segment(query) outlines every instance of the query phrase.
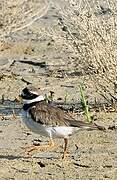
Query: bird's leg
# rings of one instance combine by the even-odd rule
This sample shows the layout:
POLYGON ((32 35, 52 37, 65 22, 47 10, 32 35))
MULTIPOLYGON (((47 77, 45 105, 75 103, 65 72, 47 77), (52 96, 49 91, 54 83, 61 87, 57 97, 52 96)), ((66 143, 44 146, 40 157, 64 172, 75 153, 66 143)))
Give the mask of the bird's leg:
POLYGON ((68 139, 66 138, 64 138, 64 143, 65 143, 63 156, 62 159, 65 159, 68 154, 67 149, 68 139))
POLYGON ((53 141, 50 137, 50 139, 47 145, 40 145, 36 146, 34 145, 32 146, 27 148, 27 152, 29 153, 33 151, 37 151, 35 150, 40 151, 45 151, 49 149, 54 147, 55 146, 53 141))

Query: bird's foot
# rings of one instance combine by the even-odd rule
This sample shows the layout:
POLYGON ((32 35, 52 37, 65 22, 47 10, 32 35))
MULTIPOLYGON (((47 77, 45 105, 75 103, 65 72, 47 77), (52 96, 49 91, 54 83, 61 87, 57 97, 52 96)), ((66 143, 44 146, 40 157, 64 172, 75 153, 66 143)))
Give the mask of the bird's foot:
POLYGON ((53 148, 55 145, 53 141, 51 139, 47 145, 40 145, 36 146, 38 145, 33 145, 29 147, 26 147, 25 150, 27 153, 28 154, 29 154, 34 151, 42 151, 40 152, 47 151, 49 149, 53 148))
POLYGON ((62 158, 64 160, 69 156, 69 152, 68 151, 64 151, 62 158))

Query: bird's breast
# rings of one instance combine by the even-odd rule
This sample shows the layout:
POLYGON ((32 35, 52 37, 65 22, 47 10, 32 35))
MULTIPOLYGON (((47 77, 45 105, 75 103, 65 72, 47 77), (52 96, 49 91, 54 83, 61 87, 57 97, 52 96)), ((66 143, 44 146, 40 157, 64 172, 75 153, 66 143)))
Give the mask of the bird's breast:
POLYGON ((45 126, 44 126, 41 124, 36 122, 29 116, 28 112, 23 110, 21 113, 21 117, 23 122, 28 128, 29 129, 34 132, 34 133, 39 134, 46 136, 48 136, 48 132, 46 130, 45 126))

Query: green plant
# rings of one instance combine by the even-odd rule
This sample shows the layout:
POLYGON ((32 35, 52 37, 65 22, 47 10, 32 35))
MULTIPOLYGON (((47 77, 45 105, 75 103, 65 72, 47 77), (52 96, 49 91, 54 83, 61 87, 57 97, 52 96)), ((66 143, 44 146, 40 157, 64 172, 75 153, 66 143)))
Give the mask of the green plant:
POLYGON ((87 121, 90 123, 90 121, 91 123, 93 119, 92 119, 89 107, 88 100, 86 96, 84 90, 84 88, 81 84, 80 87, 80 97, 82 108, 85 114, 86 120, 87 121))

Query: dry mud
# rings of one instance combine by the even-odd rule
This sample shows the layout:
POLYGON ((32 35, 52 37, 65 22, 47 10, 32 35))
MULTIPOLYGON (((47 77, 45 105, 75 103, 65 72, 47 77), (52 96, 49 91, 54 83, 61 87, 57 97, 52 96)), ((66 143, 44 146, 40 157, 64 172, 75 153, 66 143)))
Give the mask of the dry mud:
MULTIPOLYGON (((43 15, 39 14, 41 18, 34 21, 31 25, 26 28, 22 28, 22 30, 18 30, 19 26, 17 27, 15 31, 6 37, 4 42, 2 38, 0 49, 0 130, 0 180, 8 180, 12 179, 17 180, 21 179, 26 180, 38 179, 39 180, 68 180, 72 179, 87 180, 102 180, 106 179, 115 180, 117 179, 117 130, 113 128, 109 129, 107 127, 117 124, 117 112, 105 112, 104 110, 93 113, 98 124, 103 124, 106 128, 106 132, 98 131, 86 131, 80 132, 70 138, 68 148, 70 153, 68 158, 62 161, 61 157, 63 152, 63 142, 60 140, 56 140, 57 147, 56 147, 50 151, 44 152, 35 152, 31 155, 26 154, 23 148, 32 145, 34 140, 38 140, 40 144, 47 143, 48 139, 32 133, 20 122, 20 115, 21 105, 15 101, 16 96, 20 93, 22 88, 26 86, 27 83, 31 83, 36 86, 41 88, 43 94, 49 94, 50 90, 54 92, 54 100, 57 102, 65 105, 65 101, 69 104, 65 108, 70 108, 76 105, 76 109, 74 116, 78 119, 83 119, 83 113, 78 111, 76 103, 80 102, 79 93, 79 84, 83 82, 85 85, 87 94, 91 103, 94 102, 95 96, 100 103, 103 99, 96 93, 89 76, 82 74, 81 66, 79 62, 75 64, 76 55, 71 47, 71 45, 67 43, 65 30, 60 22, 61 18, 60 14, 60 10, 66 8, 67 12, 68 1, 53 1, 49 4, 49 0, 44 9, 44 3, 42 3, 43 15), (12 115, 14 110, 16 117, 12 115), (74 146, 77 145, 78 149, 74 146)), ((99 2, 106 6, 103 1, 99 2)), ((7 31, 7 26, 5 30, 7 31)))

